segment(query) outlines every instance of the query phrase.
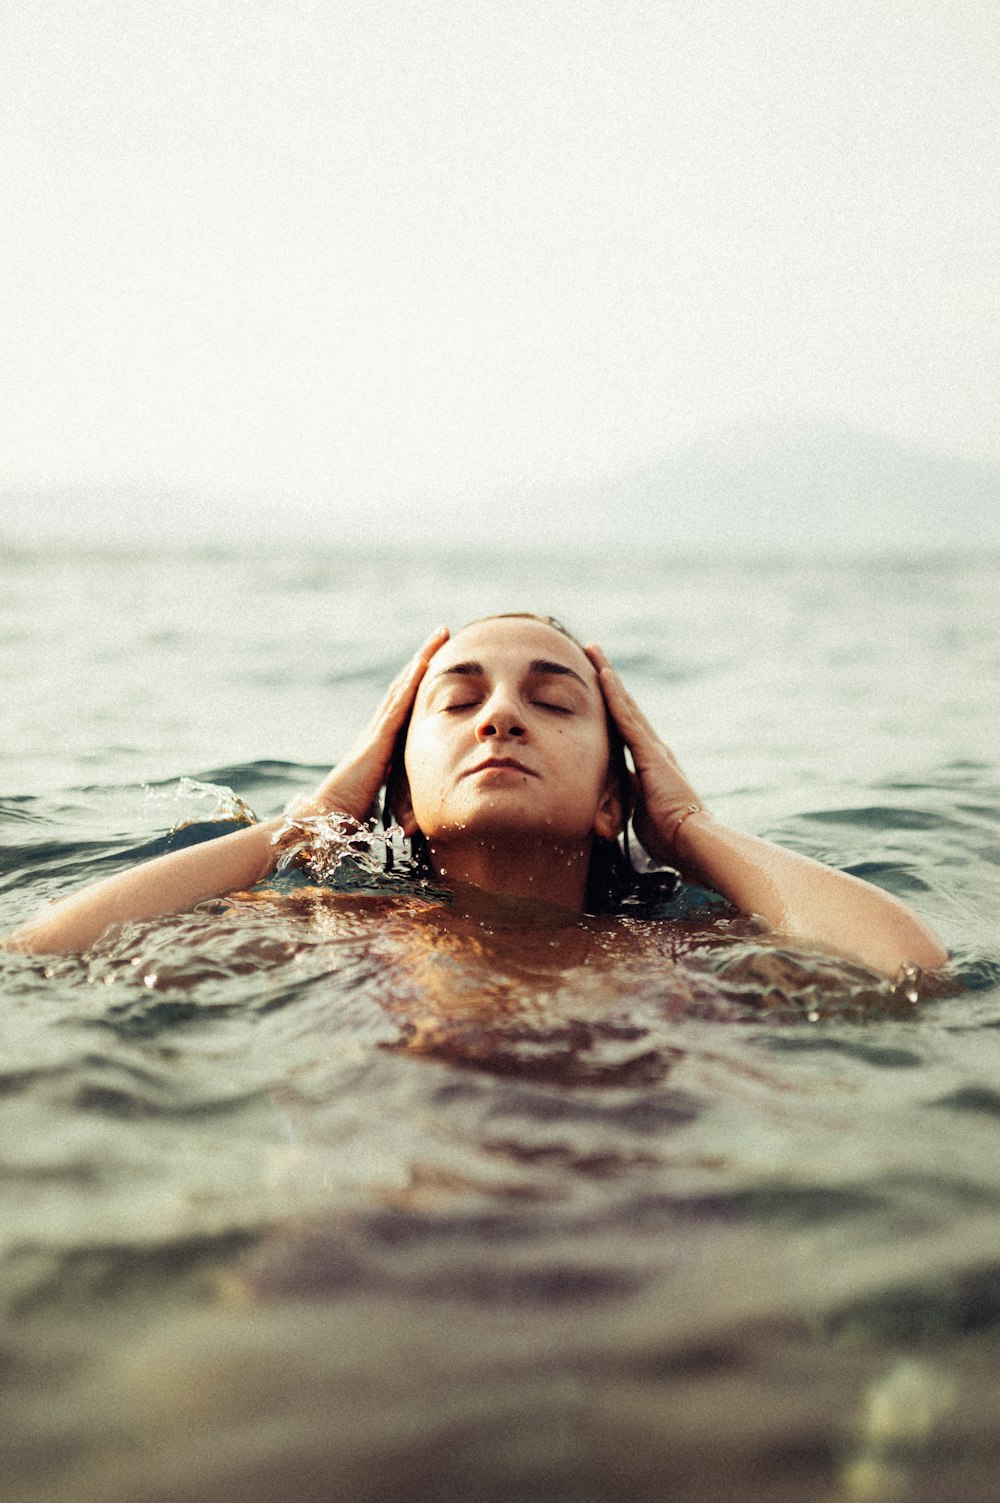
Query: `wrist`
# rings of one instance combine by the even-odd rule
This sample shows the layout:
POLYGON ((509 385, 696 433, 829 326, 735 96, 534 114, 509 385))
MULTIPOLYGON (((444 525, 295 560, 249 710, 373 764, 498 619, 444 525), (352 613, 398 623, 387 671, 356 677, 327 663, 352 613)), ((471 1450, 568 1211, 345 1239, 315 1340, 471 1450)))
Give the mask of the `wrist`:
POLYGON ((318 790, 313 793, 295 796, 286 803, 283 810, 283 818, 285 822, 308 818, 320 817, 329 811, 322 795, 322 790, 318 790))
POLYGON ((711 818, 709 811, 699 802, 693 801, 683 807, 672 823, 667 836, 668 842, 672 847, 676 847, 678 838, 690 820, 700 816, 707 816, 711 818))
POLYGON ((324 818, 332 814, 348 812, 345 807, 346 802, 342 792, 339 797, 337 784, 332 774, 311 791, 294 795, 284 806, 283 815, 286 820, 324 818))

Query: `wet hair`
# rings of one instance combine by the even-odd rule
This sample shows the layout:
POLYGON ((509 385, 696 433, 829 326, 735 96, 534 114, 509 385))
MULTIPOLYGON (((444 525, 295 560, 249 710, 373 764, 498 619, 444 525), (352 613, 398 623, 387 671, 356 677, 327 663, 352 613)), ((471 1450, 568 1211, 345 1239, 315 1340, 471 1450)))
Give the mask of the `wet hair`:
MULTIPOLYGON (((629 912, 648 917, 671 896, 679 882, 679 875, 670 868, 640 873, 634 865, 629 846, 627 819, 621 836, 613 841, 595 834, 588 868, 584 902, 584 912, 593 915, 629 912)), ((623 809, 630 810, 632 801, 632 786, 623 737, 608 713, 609 772, 616 779, 623 809)), ((397 737, 390 768, 381 820, 386 828, 393 822, 390 805, 392 788, 405 778, 404 755, 409 726, 409 716, 397 737)), ((495 620, 518 619, 538 622, 559 632, 585 653, 583 643, 561 622, 553 616, 530 612, 503 612, 482 617, 466 623, 463 628, 495 620)), ((409 839, 411 870, 416 877, 433 880, 435 875, 427 840, 420 830, 409 839)), ((391 866, 391 848, 387 845, 388 861, 391 866)))

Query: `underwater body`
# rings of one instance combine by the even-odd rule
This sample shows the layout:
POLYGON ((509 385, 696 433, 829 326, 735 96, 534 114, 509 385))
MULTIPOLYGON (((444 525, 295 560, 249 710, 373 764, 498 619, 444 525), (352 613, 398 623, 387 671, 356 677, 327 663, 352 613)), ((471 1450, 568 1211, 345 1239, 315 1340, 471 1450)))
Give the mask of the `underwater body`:
POLYGON ((995 1500, 1000 1438, 1000 559, 765 560, 264 551, 235 545, 213 549, 17 549, 0 564, 0 649, 9 701, 1 743, 2 930, 53 897, 184 841, 277 813, 346 750, 393 675, 430 628, 509 608, 551 612, 606 650, 711 807, 724 819, 885 886, 928 918, 955 956, 947 993, 775 940, 696 902, 658 923, 625 916, 556 929, 460 924, 433 890, 384 877, 364 841, 333 848, 322 881, 273 880, 251 895, 109 934, 82 957, 0 956, 0 1273, 4 1496, 16 1500, 431 1499, 608 1503, 629 1499, 995 1500))

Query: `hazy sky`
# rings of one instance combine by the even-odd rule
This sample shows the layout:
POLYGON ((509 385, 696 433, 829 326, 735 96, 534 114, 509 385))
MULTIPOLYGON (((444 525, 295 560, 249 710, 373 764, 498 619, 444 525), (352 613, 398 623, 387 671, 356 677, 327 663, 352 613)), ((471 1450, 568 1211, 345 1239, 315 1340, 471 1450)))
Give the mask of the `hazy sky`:
POLYGON ((8 0, 0 6, 0 180, 5 201, 0 239, 0 486, 95 482, 362 499, 612 471, 749 416, 794 413, 845 420, 916 443, 1000 462, 1000 7, 991 0, 238 0, 8 0))

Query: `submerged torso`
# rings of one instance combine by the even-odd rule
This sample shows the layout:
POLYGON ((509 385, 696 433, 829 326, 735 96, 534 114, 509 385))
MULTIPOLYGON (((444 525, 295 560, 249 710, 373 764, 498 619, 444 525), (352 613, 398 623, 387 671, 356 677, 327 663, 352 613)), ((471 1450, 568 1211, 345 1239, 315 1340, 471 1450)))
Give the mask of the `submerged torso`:
POLYGON ((912 1001, 900 989, 847 959, 801 948, 766 933, 760 922, 727 912, 706 911, 681 918, 645 919, 626 914, 595 917, 518 901, 463 894, 454 903, 416 893, 346 894, 313 887, 285 895, 249 894, 228 905, 231 916, 245 907, 268 910, 293 947, 327 947, 331 958, 358 966, 369 994, 400 1027, 400 1047, 485 1060, 498 1048, 526 1049, 574 1030, 613 1027, 617 1016, 634 1020, 635 1010, 651 1007, 661 1016, 744 1016, 747 1010, 832 1011, 908 1007, 912 1001))

